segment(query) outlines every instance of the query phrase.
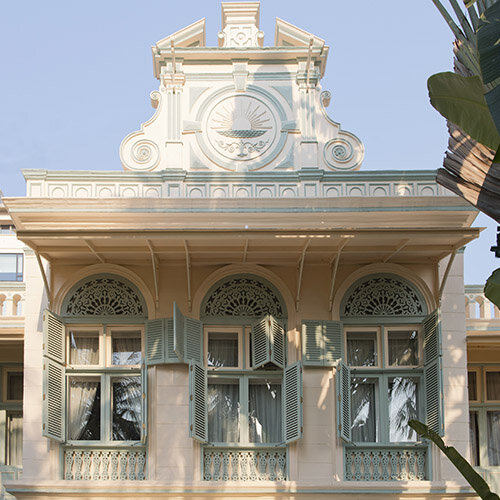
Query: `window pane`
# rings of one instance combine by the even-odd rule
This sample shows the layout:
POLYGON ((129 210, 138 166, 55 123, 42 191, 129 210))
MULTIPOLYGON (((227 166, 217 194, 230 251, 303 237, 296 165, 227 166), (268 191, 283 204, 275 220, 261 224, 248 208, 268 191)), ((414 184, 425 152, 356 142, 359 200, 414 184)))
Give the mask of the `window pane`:
POLYGON ((101 386, 100 381, 89 377, 70 377, 69 382, 70 388, 69 395, 70 397, 68 423, 69 427, 68 434, 70 440, 101 440, 100 429, 100 393, 101 386))
POLYGON ((495 372, 491 371, 486 371, 486 396, 488 400, 500 400, 500 372, 498 371, 495 372))
POLYGON ((347 340, 347 352, 348 364, 352 366, 376 366, 377 364, 376 342, 377 338, 377 333, 372 331, 362 332, 357 331, 357 332, 346 332, 347 340))
POLYGON ((23 419, 21 413, 9 413, 7 416, 7 432, 6 455, 6 465, 15 466, 22 466, 22 449, 23 427, 23 419))
POLYGON ((388 386, 389 408, 389 420, 390 442, 400 442, 417 441, 417 433, 407 425, 411 419, 418 419, 418 404, 417 400, 418 388, 418 383, 416 379, 403 377, 396 377, 389 379, 388 386))
POLYGON ((22 254, 0 254, 0 281, 22 281, 22 273, 23 263, 22 254))
POLYGON ((488 458, 489 466, 500 466, 500 411, 487 411, 487 424, 488 446, 488 458))
POLYGON ((418 364, 418 332, 415 330, 410 330, 406 331, 388 331, 388 365, 398 365, 402 366, 409 365, 413 366, 418 364))
POLYGON ((477 372, 473 372, 471 371, 469 372, 468 373, 468 399, 471 401, 476 401, 478 400, 477 393, 477 372))
POLYGON ((12 401, 13 400, 23 400, 23 372, 7 372, 7 399, 12 401))
POLYGON ((351 382, 351 419, 352 439, 356 442, 377 442, 375 397, 376 391, 376 381, 367 379, 357 378, 353 378, 351 382))
POLYGON ((210 442, 239 442, 240 435, 239 418, 240 413, 239 392, 239 383, 237 379, 232 381, 221 383, 214 383, 209 381, 208 388, 208 434, 210 442))
POLYGON ((141 436, 141 410, 142 394, 141 381, 139 376, 131 376, 127 377, 112 378, 112 440, 135 441, 140 440, 141 436))
POLYGON ((207 365, 213 367, 238 367, 238 332, 208 332, 208 342, 207 365))
POLYGON ((469 431, 471 464, 474 466, 479 466, 479 437, 478 416, 477 412, 473 411, 470 414, 469 431))
POLYGON ((112 365, 136 365, 140 364, 142 359, 141 348, 141 331, 129 332, 120 332, 112 331, 112 365))
POLYGON ((70 333, 70 364, 77 365, 95 365, 99 364, 99 332, 83 331, 76 332, 72 331, 70 333))
POLYGON ((249 441, 253 443, 278 443, 282 442, 281 391, 281 384, 275 380, 251 380, 249 386, 249 441))

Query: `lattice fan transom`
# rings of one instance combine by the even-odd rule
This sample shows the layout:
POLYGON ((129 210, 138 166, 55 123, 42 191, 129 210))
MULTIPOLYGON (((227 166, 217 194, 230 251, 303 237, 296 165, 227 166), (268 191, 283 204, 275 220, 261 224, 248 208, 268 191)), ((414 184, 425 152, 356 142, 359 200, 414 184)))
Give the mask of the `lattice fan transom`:
POLYGON ((132 286, 121 280, 110 277, 94 277, 76 285, 70 292, 65 300, 63 311, 63 315, 74 316, 144 316, 146 312, 143 300, 140 295, 132 286))
POLYGON ((236 277, 224 281, 216 285, 209 293, 202 306, 201 315, 205 317, 222 317, 226 316, 235 317, 260 317, 266 314, 270 314, 277 318, 282 318, 286 316, 285 308, 276 292, 267 284, 257 279, 249 277, 236 277))
POLYGON ((426 314, 426 308, 420 295, 411 285, 396 277, 386 277, 373 277, 363 281, 355 286, 344 301, 343 316, 349 317, 360 316, 418 316, 426 314))

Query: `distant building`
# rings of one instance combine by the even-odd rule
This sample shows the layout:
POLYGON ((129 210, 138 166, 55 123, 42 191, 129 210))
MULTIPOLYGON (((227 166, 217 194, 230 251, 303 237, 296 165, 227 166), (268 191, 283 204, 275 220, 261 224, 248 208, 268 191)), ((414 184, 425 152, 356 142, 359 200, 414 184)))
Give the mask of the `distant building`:
MULTIPOLYGON (((93 498, 345 498, 381 495, 385 498, 473 498, 470 488, 440 452, 421 439, 406 425, 411 417, 424 421, 469 457, 469 431, 473 437, 473 460, 491 478, 499 467, 500 366, 497 320, 470 320, 467 338, 463 275, 463 247, 480 233, 471 226, 477 211, 435 183, 435 170, 360 172, 365 150, 360 140, 327 116, 330 94, 320 88, 329 48, 321 39, 277 18, 274 46, 264 47, 257 2, 222 3, 222 27, 217 48, 205 46, 205 20, 194 23, 153 46, 154 73, 161 84, 150 96, 155 115, 121 142, 120 155, 124 172, 26 170, 27 197, 5 198, 7 225, 15 225, 17 236, 5 235, 20 251, 2 248, 0 272, 9 276, 8 288, 0 288, 17 333, 1 332, 2 394, 0 425, 5 421, 6 465, 15 472, 20 464, 20 418, 23 411, 22 477, 4 480, 8 492, 20 499, 93 498), (19 401, 24 326, 24 405, 19 401)), ((480 289, 466 292, 467 300, 483 300, 480 289)))

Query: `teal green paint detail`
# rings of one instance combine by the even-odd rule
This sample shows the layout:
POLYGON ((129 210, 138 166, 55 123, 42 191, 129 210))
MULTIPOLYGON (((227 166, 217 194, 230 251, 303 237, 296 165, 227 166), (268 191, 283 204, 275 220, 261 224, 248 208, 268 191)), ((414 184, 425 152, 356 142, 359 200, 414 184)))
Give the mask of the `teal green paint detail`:
POLYGON ((291 85, 283 86, 285 85, 281 86, 272 86, 272 88, 276 90, 285 100, 290 106, 292 109, 293 105, 293 94, 291 85))

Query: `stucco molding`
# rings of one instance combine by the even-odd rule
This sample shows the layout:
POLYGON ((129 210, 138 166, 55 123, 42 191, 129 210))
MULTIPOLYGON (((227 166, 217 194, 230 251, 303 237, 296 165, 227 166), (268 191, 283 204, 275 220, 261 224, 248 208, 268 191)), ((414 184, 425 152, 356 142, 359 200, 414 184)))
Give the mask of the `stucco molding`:
POLYGON ((350 274, 341 284, 335 294, 332 310, 332 319, 336 320, 340 319, 340 308, 343 297, 352 285, 357 281, 368 275, 386 273, 393 274, 407 280, 416 287, 423 297, 427 306, 428 311, 433 311, 437 306, 433 295, 430 289, 426 283, 418 274, 404 266, 396 264, 388 264, 379 263, 367 265, 350 274))
POLYGON ((127 279, 137 287, 145 300, 148 314, 148 318, 152 318, 156 317, 156 312, 154 299, 152 293, 146 283, 137 274, 123 266, 111 264, 95 264, 82 268, 65 281, 56 294, 53 301, 53 309, 57 314, 61 314, 62 305, 67 294, 75 284, 84 279, 93 275, 106 273, 116 275, 127 279))
POLYGON ((281 295, 287 309, 288 322, 289 326, 295 324, 294 312, 295 308, 293 296, 289 288, 281 278, 271 271, 259 265, 247 264, 230 264, 219 269, 208 276, 202 283, 195 292, 193 296, 193 310, 199 315, 203 299, 213 285, 219 281, 229 276, 241 274, 251 274, 265 279, 273 285, 281 295))

